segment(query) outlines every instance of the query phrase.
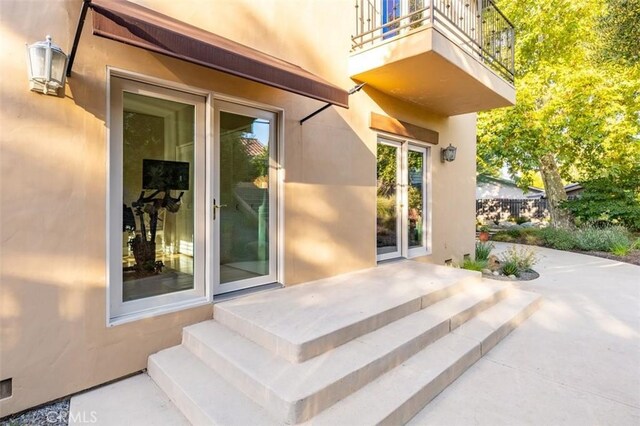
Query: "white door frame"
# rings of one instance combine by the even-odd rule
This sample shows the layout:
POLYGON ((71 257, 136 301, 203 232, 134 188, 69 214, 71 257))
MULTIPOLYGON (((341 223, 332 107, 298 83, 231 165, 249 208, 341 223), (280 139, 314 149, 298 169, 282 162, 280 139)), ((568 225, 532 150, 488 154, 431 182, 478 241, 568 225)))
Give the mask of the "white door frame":
POLYGON ((390 146, 397 147, 397 166, 396 217, 397 241, 398 250, 388 253, 376 254, 377 261, 383 261, 403 257, 410 258, 427 255, 431 253, 430 241, 432 228, 431 215, 431 150, 429 145, 418 141, 401 139, 380 135, 376 143, 390 146), (410 248, 408 241, 409 214, 408 201, 408 151, 419 152, 423 154, 423 179, 422 183, 423 199, 423 225, 422 246, 410 248))
POLYGON ((107 300, 107 324, 112 325, 205 303, 210 300, 210 290, 205 279, 206 262, 204 241, 205 225, 205 160, 207 148, 207 125, 211 98, 206 93, 195 91, 186 91, 183 87, 177 88, 167 84, 160 86, 148 81, 141 81, 128 75, 109 68, 108 77, 108 147, 109 153, 107 199, 107 281, 108 285, 107 300), (195 109, 194 150, 194 279, 194 288, 160 295, 123 302, 122 258, 123 252, 121 231, 122 227, 123 169, 123 148, 122 144, 123 124, 123 92, 126 92, 193 105, 195 109))
POLYGON ((246 103, 237 103, 232 100, 214 99, 213 140, 214 140, 209 159, 211 165, 208 178, 211 183, 208 207, 210 228, 208 233, 210 252, 209 260, 210 266, 210 278, 213 289, 213 296, 248 288, 278 282, 279 259, 281 238, 279 238, 279 190, 280 186, 279 165, 279 120, 276 112, 246 103), (220 215, 224 213, 224 207, 220 208, 219 214, 215 214, 213 205, 221 200, 219 175, 220 169, 220 111, 264 119, 270 121, 269 138, 269 220, 268 224, 269 240, 269 273, 258 277, 225 283, 221 283, 220 276, 220 243, 221 239, 220 220, 220 215))

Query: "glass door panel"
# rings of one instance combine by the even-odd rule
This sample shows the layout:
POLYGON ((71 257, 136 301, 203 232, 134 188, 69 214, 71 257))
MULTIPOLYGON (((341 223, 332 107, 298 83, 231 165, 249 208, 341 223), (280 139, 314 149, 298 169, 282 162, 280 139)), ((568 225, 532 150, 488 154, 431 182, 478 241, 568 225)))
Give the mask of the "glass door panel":
POLYGON ((412 254, 413 249, 426 247, 426 217, 425 213, 426 189, 426 171, 425 164, 426 150, 420 147, 416 147, 409 145, 407 153, 407 173, 406 177, 407 185, 407 201, 408 205, 407 218, 407 229, 409 254, 412 254))
POLYGON ((213 172, 217 175, 218 187, 217 197, 214 202, 214 213, 218 228, 219 286, 217 293, 226 292, 268 283, 275 282, 275 196, 276 178, 273 165, 275 149, 275 114, 238 105, 219 102, 217 106, 218 110, 218 170, 213 172))
POLYGON ((400 196, 399 191, 400 145, 380 141, 377 146, 377 253, 379 261, 400 256, 401 241, 400 236, 400 196))
POLYGON ((195 106, 188 104, 125 92, 123 96, 123 219, 123 237, 126 249, 123 254, 122 273, 123 287, 122 298, 123 302, 186 290, 194 288, 194 267, 193 248, 194 226, 193 196, 194 182, 193 176, 194 164, 193 146, 194 136, 195 106))

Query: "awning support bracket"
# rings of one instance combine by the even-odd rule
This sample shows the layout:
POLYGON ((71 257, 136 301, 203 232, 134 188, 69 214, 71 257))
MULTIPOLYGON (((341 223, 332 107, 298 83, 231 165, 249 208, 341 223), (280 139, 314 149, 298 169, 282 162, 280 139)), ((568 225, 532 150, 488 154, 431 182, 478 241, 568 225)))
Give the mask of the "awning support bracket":
MULTIPOLYGON (((301 125, 306 121, 311 118, 320 113, 328 108, 332 105, 331 103, 327 103, 327 104, 310 114, 300 120, 300 125, 301 125)), ((351 89, 348 92, 349 96, 361 90, 366 83, 362 83, 360 84, 355 86, 351 89)))
POLYGON ((72 67, 74 62, 78 47, 87 12, 91 2, 91 0, 83 0, 74 38, 72 48, 69 56, 66 73, 67 78, 71 76, 72 67))

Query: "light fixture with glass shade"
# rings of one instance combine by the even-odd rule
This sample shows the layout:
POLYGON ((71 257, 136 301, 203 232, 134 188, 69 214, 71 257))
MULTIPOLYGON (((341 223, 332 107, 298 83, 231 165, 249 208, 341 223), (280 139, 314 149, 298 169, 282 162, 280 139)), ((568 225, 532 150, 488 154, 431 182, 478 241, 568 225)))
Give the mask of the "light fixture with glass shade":
POLYGON ((441 151, 441 160, 443 163, 446 162, 450 162, 455 161, 457 148, 450 144, 447 148, 442 148, 441 151))
POLYGON ((29 76, 30 90, 54 96, 58 94, 58 89, 64 86, 67 61, 67 56, 60 47, 53 43, 50 35, 47 35, 45 41, 40 41, 27 46, 27 64, 29 76))

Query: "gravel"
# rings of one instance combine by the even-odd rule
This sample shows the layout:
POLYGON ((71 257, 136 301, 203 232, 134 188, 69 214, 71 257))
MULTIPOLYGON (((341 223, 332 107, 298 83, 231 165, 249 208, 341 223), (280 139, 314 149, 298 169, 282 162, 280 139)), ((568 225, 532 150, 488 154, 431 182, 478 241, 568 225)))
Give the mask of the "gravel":
POLYGON ((483 273, 484 277, 494 280, 505 281, 528 281, 533 280, 539 277, 538 273, 532 270, 526 270, 528 271, 521 272, 519 277, 510 278, 510 277, 503 275, 496 275, 483 273))
POLYGON ((0 420, 0 426, 64 426, 68 425, 69 410, 70 404, 70 399, 68 398, 57 402, 43 406, 12 416, 0 420))

